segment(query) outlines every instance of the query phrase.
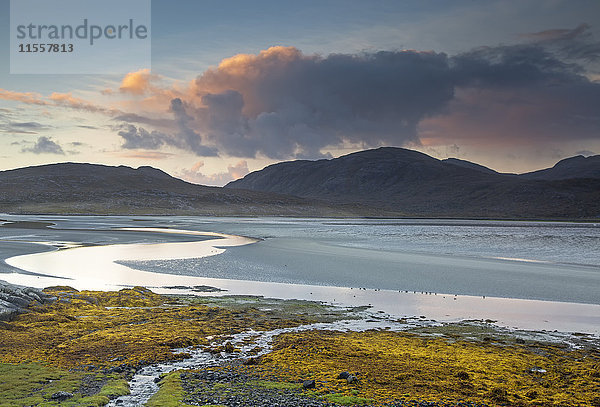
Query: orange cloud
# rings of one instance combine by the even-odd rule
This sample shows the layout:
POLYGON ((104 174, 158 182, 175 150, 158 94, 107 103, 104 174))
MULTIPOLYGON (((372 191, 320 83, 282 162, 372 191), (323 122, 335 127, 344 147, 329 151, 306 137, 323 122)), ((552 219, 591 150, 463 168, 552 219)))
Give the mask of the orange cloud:
POLYGON ((48 103, 44 101, 42 95, 32 92, 17 92, 5 90, 0 88, 0 99, 7 100, 18 101, 23 103, 41 105, 47 105, 48 103))
POLYGON ((228 166, 228 172, 230 176, 231 176, 233 180, 241 178, 250 172, 249 171, 247 161, 243 160, 242 160, 237 163, 237 164, 228 166))
POLYGON ((53 102, 58 106, 60 106, 97 113, 104 113, 109 115, 113 115, 122 114, 123 112, 113 109, 94 104, 83 99, 71 96, 71 93, 59 93, 55 92, 50 95, 49 99, 53 102))
POLYGON ((198 161, 188 170, 184 168, 178 176, 185 180, 194 183, 221 186, 226 184, 229 182, 244 176, 249 173, 247 162, 243 160, 233 165, 228 165, 228 170, 225 172, 209 174, 205 174, 200 171, 204 166, 204 161, 198 161))
POLYGON ((134 95, 141 95, 151 90, 150 81, 157 76, 151 74, 149 69, 144 69, 137 71, 128 73, 123 79, 120 86, 119 90, 124 93, 130 93, 134 95))

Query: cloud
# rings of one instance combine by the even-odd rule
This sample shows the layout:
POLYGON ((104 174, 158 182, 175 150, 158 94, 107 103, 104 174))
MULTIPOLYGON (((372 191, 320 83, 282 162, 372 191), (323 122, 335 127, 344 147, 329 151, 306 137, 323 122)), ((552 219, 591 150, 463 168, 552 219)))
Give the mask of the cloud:
POLYGON ((176 135, 181 142, 181 143, 174 142, 174 144, 180 147, 187 147, 189 148, 198 155, 208 157, 217 155, 217 148, 206 146, 202 144, 202 139, 199 134, 194 131, 190 126, 190 124, 193 120, 193 118, 187 114, 185 106, 182 100, 178 98, 176 98, 171 101, 170 110, 174 115, 178 130, 176 135))
POLYGON ((41 154, 45 153, 52 154, 64 155, 65 154, 61 146, 49 138, 44 136, 40 136, 33 147, 27 148, 23 148, 21 152, 31 152, 35 154, 41 154))
POLYGON ((16 92, 3 89, 0 88, 0 99, 7 100, 16 101, 28 104, 41 105, 46 105, 49 103, 44 100, 41 94, 33 92, 16 92))
POLYGON ((128 73, 123 79, 119 89, 123 93, 129 93, 135 95, 142 95, 150 90, 150 83, 151 79, 155 79, 157 77, 151 74, 149 69, 144 69, 134 72, 128 73))
POLYGON ((156 127, 160 127, 169 128, 173 126, 173 120, 170 119, 149 117, 142 115, 134 113, 124 113, 114 117, 113 120, 128 123, 144 124, 156 127))
POLYGON ((381 145, 418 146, 424 141, 443 145, 492 144, 533 144, 545 141, 586 140, 596 138, 600 131, 600 84, 590 81, 582 61, 584 53, 566 52, 568 44, 588 44, 585 60, 591 61, 594 41, 586 25, 570 30, 557 30, 531 35, 529 42, 506 46, 484 47, 450 57, 442 53, 410 51, 386 51, 356 54, 307 55, 293 47, 272 47, 255 55, 241 54, 229 58, 198 76, 189 89, 168 101, 175 128, 170 145, 191 150, 201 157, 218 154, 239 157, 263 157, 278 159, 327 157, 326 149, 350 145, 373 147, 381 145))
POLYGON ((358 142, 371 146, 417 142, 416 126, 420 120, 441 110, 453 96, 453 85, 446 54, 412 51, 367 53, 358 55, 333 54, 328 56, 305 55, 294 47, 274 47, 254 55, 239 55, 223 60, 218 67, 210 69, 198 77, 192 87, 190 103, 198 108, 190 111, 199 134, 225 154, 243 157, 262 155, 273 158, 308 157, 322 157, 321 149, 327 146, 358 142))
POLYGON ((193 183, 207 185, 223 186, 229 182, 242 177, 249 173, 247 162, 242 160, 233 165, 229 165, 227 172, 211 174, 204 174, 200 171, 204 166, 204 161, 197 161, 189 170, 187 169, 182 170, 178 176, 183 179, 193 183))
POLYGON ((130 149, 158 149, 162 146, 169 143, 170 139, 169 136, 157 131, 149 131, 141 127, 137 127, 133 125, 124 125, 118 133, 124 140, 121 148, 130 149))
POLYGON ((4 124, 0 124, 0 132, 8 133, 29 134, 36 134, 40 131, 50 128, 49 126, 36 122, 19 122, 9 121, 4 124))
POLYGON ((93 113, 101 113, 111 115, 117 115, 121 113, 117 110, 101 106, 77 97, 72 96, 71 93, 61 93, 55 92, 50 95, 49 100, 57 106, 67 107, 72 109, 81 110, 93 113))
POLYGON ((455 94, 443 113, 422 120, 419 125, 420 137, 428 139, 428 143, 456 143, 483 146, 505 145, 532 146, 550 142, 561 142, 597 140, 600 133, 600 84, 587 79, 582 66, 567 59, 538 43, 482 48, 450 58, 450 63, 455 76, 455 94))
POLYGON ((591 62, 600 60, 600 42, 595 40, 591 32, 591 27, 588 23, 583 23, 573 29, 556 29, 522 35, 523 38, 529 39, 536 43, 552 50, 567 58, 584 61, 591 62))
POLYGON ((456 55, 410 50, 321 55, 306 54, 293 47, 273 47, 255 54, 234 55, 202 73, 188 85, 179 84, 165 87, 147 69, 127 74, 112 95, 122 99, 117 106, 104 106, 64 93, 55 93, 47 97, 34 93, 23 93, 0 90, 0 98, 104 114, 119 123, 113 128, 123 140, 123 149, 159 150, 174 147, 203 157, 224 156, 243 158, 291 159, 329 157, 328 151, 349 146, 375 147, 381 145, 404 146, 460 146, 463 153, 473 146, 517 145, 533 147, 544 144, 597 141, 600 131, 600 83, 589 79, 597 77, 600 46, 587 23, 571 29, 555 29, 521 35, 521 43, 479 48, 456 55))
POLYGON ((157 160, 166 159, 171 157, 176 154, 156 151, 131 151, 133 152, 120 153, 119 155, 120 157, 137 159, 148 160, 157 160))

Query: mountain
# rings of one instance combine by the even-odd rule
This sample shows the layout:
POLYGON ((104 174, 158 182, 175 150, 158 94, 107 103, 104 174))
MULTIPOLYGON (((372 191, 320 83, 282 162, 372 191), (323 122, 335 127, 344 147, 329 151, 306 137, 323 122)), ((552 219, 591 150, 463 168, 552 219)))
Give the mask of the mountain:
POLYGON ((195 185, 173 177, 160 170, 150 167, 131 168, 124 166, 115 167, 102 165, 75 163, 62 163, 0 171, 0 212, 15 213, 162 214, 225 215, 346 216, 390 216, 389 212, 351 204, 340 207, 321 201, 278 194, 195 185))
POLYGON ((596 155, 588 157, 587 158, 581 155, 561 160, 551 168, 545 169, 519 175, 521 177, 529 179, 554 180, 559 180, 577 178, 600 178, 600 155, 596 155))
POLYGON ((237 188, 325 200, 337 204, 360 204, 402 213, 412 216, 507 218, 600 218, 600 179, 583 179, 539 180, 507 174, 501 174, 461 160, 442 161, 419 152, 400 148, 385 147, 354 153, 330 160, 307 161, 303 160, 279 163, 249 174, 243 178, 229 183, 226 188, 237 188))
POLYGON ((482 165, 467 161, 455 158, 449 158, 442 160, 442 162, 455 165, 460 167, 473 169, 484 173, 491 174, 497 174, 499 173, 489 168, 482 165))

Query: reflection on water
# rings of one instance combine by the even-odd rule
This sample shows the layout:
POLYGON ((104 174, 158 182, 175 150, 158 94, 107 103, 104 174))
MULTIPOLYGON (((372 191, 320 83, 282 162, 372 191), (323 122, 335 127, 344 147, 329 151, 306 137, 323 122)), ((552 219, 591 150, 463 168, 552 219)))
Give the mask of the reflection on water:
POLYGON ((245 294, 284 298, 309 299, 347 305, 372 305, 374 309, 400 316, 425 316, 439 320, 492 319, 502 325, 530 329, 600 332, 600 306, 582 303, 600 303, 600 273, 591 243, 600 243, 599 228, 593 225, 516 223, 413 221, 354 221, 279 219, 248 219, 176 217, 147 217, 134 220, 128 217, 62 217, 53 228, 41 230, 0 229, 0 253, 11 267, 46 276, 13 273, 2 274, 1 279, 30 286, 69 285, 79 289, 118 289, 124 286, 146 285, 158 292, 185 292, 160 287, 208 285, 228 290, 225 294, 245 294), (536 245, 544 253, 535 236, 542 229, 556 249, 552 256, 524 253, 518 245, 526 241, 529 249, 536 245), (63 242, 63 250, 31 254, 31 242, 63 242), (580 255, 576 260, 566 254, 575 240, 575 231, 584 236, 585 245, 572 249, 580 255), (64 242, 85 243, 83 247, 65 248, 64 242), (530 298, 521 300, 498 298, 493 296, 530 298), (557 302, 531 300, 536 298, 566 301, 557 302), (565 237, 561 246, 557 243, 562 233, 565 237), (260 242, 240 235, 262 238, 260 242), (509 235, 517 241, 509 244, 509 235))

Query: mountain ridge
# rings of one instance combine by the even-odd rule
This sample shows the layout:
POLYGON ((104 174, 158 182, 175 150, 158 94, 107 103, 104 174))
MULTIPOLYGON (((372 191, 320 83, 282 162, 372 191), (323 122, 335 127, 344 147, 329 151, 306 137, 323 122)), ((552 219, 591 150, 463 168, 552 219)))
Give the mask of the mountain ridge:
POLYGON ((278 194, 239 190, 226 190, 220 187, 198 185, 173 177, 161 170, 146 165, 136 169, 126 166, 112 166, 84 163, 57 163, 0 171, 0 212, 13 213, 111 214, 183 214, 187 215, 252 216, 268 215, 287 216, 387 216, 387 212, 350 204, 344 207, 335 207, 327 202, 278 194))
POLYGON ((519 175, 498 173, 492 170, 485 171, 479 165, 461 160, 458 166, 454 161, 443 161, 413 150, 391 147, 383 147, 353 153, 333 159, 313 161, 301 160, 274 164, 228 184, 224 188, 241 188, 251 190, 278 193, 309 198, 317 198, 339 204, 357 203, 405 213, 412 216, 453 217, 485 217, 520 218, 539 217, 562 218, 598 218, 600 214, 600 177, 589 179, 576 178, 568 179, 557 178, 558 172, 548 175, 551 179, 532 179, 519 175))

